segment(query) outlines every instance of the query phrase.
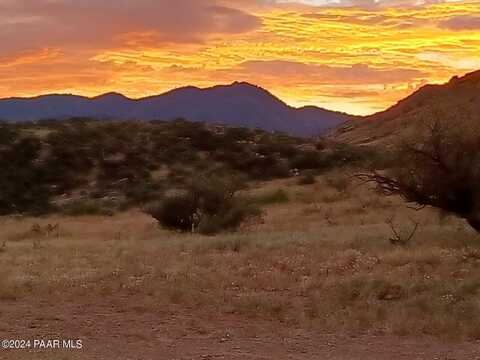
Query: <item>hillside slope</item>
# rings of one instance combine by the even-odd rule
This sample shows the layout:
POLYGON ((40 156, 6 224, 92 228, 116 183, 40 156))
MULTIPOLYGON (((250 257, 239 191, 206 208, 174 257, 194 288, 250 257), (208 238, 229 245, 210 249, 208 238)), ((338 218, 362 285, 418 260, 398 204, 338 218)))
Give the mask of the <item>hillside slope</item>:
POLYGON ((261 129, 269 131, 280 131, 299 136, 313 136, 321 134, 353 117, 344 114, 315 107, 292 108, 262 88, 246 83, 236 82, 230 85, 217 86, 205 89, 190 87, 179 88, 160 95, 135 100, 116 93, 110 93, 92 98, 70 95, 46 95, 33 98, 13 98, 0 100, 0 119, 11 121, 31 121, 49 118, 60 119, 74 117, 85 117, 147 120, 184 118, 190 120, 261 129))
POLYGON ((461 117, 467 117, 473 121, 480 121, 480 70, 461 77, 453 77, 448 83, 441 85, 426 85, 385 111, 366 117, 359 121, 349 122, 335 129, 329 136, 343 142, 358 144, 388 144, 395 138, 413 129, 420 123, 438 117, 452 122, 461 117))

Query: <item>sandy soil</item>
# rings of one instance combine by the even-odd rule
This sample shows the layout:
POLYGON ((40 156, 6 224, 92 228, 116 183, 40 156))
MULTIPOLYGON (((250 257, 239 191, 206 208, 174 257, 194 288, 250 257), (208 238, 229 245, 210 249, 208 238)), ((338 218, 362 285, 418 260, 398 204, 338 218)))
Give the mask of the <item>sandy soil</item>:
POLYGON ((82 339, 83 350, 16 350, 0 351, 0 359, 22 360, 27 359, 96 359, 103 360, 170 359, 320 359, 347 360, 360 359, 391 360, 436 359, 443 360, 480 359, 480 343, 446 343, 430 338, 403 338, 374 334, 358 336, 342 333, 326 333, 293 328, 277 322, 259 321, 233 315, 218 319, 215 313, 196 313, 195 309, 169 309, 158 313, 145 312, 137 308, 135 298, 103 299, 101 303, 83 300, 57 304, 39 303, 33 307, 31 302, 7 302, 3 304, 1 313, 0 338, 25 339, 82 339))

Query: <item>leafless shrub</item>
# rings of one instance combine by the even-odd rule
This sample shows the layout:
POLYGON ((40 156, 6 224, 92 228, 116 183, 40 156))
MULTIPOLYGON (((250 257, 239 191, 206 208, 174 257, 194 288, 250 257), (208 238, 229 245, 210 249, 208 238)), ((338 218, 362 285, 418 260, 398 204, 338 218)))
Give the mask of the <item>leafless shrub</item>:
POLYGON ((39 238, 43 238, 50 237, 54 236, 58 238, 60 235, 60 227, 58 223, 56 224, 50 224, 50 223, 44 226, 41 225, 37 223, 36 223, 31 226, 31 227, 27 235, 32 238, 38 239, 39 238))
POLYGON ((397 229, 396 228, 394 224, 394 220, 393 217, 388 219, 387 219, 386 223, 388 224, 392 232, 392 236, 388 239, 392 245, 399 246, 405 246, 409 244, 414 237, 418 229, 419 225, 419 223, 412 220, 413 226, 412 230, 407 233, 397 229))
POLYGON ((400 195, 409 202, 416 203, 419 207, 432 206, 466 219, 476 231, 480 233, 480 191, 478 185, 480 181, 480 130, 470 121, 459 121, 453 124, 436 120, 417 131, 417 135, 409 140, 403 139, 396 152, 396 166, 383 172, 375 171, 368 173, 357 174, 356 177, 366 183, 370 182, 375 184, 379 192, 385 195, 400 195))
POLYGON ((56 224, 47 224, 47 226, 45 228, 46 236, 51 237, 49 236, 54 236, 58 238, 60 234, 60 228, 58 223, 56 224))

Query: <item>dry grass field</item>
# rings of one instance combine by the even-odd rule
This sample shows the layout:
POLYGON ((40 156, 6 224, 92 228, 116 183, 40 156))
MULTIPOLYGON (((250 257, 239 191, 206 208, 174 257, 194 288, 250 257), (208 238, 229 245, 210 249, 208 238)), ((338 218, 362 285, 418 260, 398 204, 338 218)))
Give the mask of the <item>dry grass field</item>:
POLYGON ((300 186, 292 179, 262 183, 249 193, 268 195, 282 188, 289 200, 267 205, 263 221, 250 224, 237 233, 208 237, 178 234, 160 229, 152 218, 137 210, 109 217, 66 217, 22 218, 5 217, 0 219, 0 305, 0 333, 2 338, 51 337, 84 338, 85 348, 79 352, 45 352, 37 353, 13 351, 0 353, 0 358, 17 359, 271 359, 480 359, 480 273, 480 239, 463 221, 441 215, 430 209, 418 211, 409 208, 401 199, 381 197, 366 187, 355 183, 344 172, 332 172, 319 177, 314 185, 300 186), (391 244, 392 230, 389 222, 402 238, 407 238, 417 222, 418 230, 406 245, 391 244))

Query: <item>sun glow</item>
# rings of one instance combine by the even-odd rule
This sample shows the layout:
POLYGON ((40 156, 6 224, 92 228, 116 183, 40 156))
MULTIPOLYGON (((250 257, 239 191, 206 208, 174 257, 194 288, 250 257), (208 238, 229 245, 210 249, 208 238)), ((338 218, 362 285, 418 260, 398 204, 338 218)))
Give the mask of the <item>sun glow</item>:
MULTIPOLYGON (((364 8, 356 6, 326 5, 326 1, 308 1, 309 5, 301 4, 274 4, 256 7, 250 1, 224 2, 220 11, 209 20, 220 22, 211 29, 199 21, 198 27, 178 34, 174 22, 171 29, 150 28, 141 22, 129 26, 128 20, 122 19, 125 28, 103 25, 97 30, 110 36, 94 36, 90 39, 86 34, 80 34, 73 39, 46 40, 33 43, 23 34, 26 46, 20 49, 15 48, 0 50, 0 97, 36 95, 40 93, 63 92, 93 95, 109 91, 117 91, 132 97, 140 97, 154 94, 185 85, 205 86, 236 81, 248 81, 264 87, 291 105, 316 105, 335 110, 358 114, 366 114, 384 109, 426 83, 447 81, 452 75, 459 75, 480 68, 480 2, 448 2, 431 5, 379 6, 364 8), (233 20, 224 19, 235 16, 233 20)), ((205 3, 220 3, 216 1, 201 0, 205 3)), ((49 13, 45 11, 43 17, 48 18, 49 13)), ((208 18, 209 14, 199 13, 208 18)))

